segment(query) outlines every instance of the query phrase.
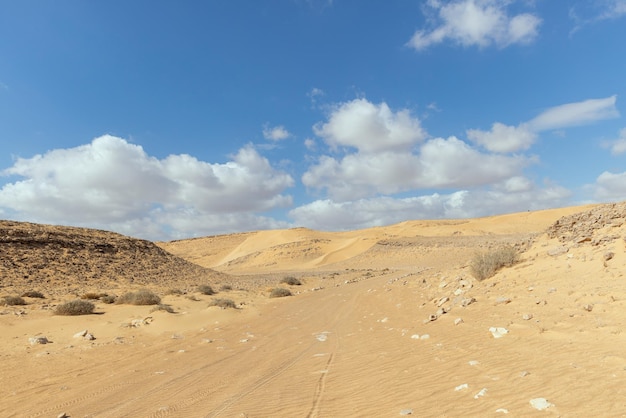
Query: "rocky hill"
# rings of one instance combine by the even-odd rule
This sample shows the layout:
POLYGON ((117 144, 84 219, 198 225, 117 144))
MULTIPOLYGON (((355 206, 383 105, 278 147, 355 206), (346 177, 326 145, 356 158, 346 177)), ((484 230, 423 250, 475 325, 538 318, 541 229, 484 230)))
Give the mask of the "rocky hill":
POLYGON ((147 286, 183 288, 203 283, 220 282, 228 279, 227 275, 197 265, 171 254, 148 241, 137 239, 106 231, 74 227, 54 226, 12 221, 0 221, 0 287, 12 287, 18 291, 36 289, 55 293, 76 290, 113 288, 121 286, 147 286))

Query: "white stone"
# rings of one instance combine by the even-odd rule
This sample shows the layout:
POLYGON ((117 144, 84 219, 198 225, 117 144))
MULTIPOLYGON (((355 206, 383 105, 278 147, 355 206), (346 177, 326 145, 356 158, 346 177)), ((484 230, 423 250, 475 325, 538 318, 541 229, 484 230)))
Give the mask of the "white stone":
POLYGON ((468 387, 470 386, 466 383, 464 384, 462 384, 454 388, 456 389, 453 390, 457 391, 460 391, 466 389, 470 388, 468 387))
POLYGON ((77 338, 82 338, 84 337, 88 334, 88 330, 85 329, 85 330, 79 332, 73 335, 75 336, 72 337, 77 338))
POLYGON ((523 320, 529 320, 533 318, 533 314, 529 313, 525 313, 527 314, 523 314, 522 317, 523 320))
POLYGON ((486 395, 487 389, 488 388, 482 388, 478 393, 474 395, 474 399, 477 399, 486 395))
POLYGON ((50 342, 45 336, 40 336, 38 337, 33 337, 29 338, 29 343, 32 345, 42 344, 46 344, 50 342))
POLYGON ((458 325, 464 322, 462 318, 456 318, 454 321, 454 325, 458 325))
POLYGON ((500 338, 507 334, 509 332, 506 328, 500 327, 490 327, 489 330, 492 334, 495 339, 500 338))
POLYGON ((500 408, 495 411, 497 413, 502 413, 507 414, 510 412, 506 409, 504 408, 500 408))
POLYGON ((530 403, 532 407, 538 410, 542 411, 547 409, 552 406, 553 406, 553 404, 549 402, 544 398, 535 398, 530 400, 530 403))
POLYGON ((430 335, 429 334, 425 334, 421 336, 420 339, 421 340, 426 340, 430 338, 430 335))
POLYGON ((412 339, 416 339, 416 340, 420 339, 420 335, 419 334, 415 334, 411 336, 412 339))
POLYGON ((481 363, 478 362, 480 361, 472 360, 467 363, 471 366, 475 366, 481 363))

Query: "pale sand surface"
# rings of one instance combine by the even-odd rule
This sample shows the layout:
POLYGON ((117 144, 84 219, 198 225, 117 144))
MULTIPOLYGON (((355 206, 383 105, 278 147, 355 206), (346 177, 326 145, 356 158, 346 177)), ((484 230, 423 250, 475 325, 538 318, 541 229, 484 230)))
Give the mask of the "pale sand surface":
MULTIPOLYGON (((626 224, 601 227, 595 235, 620 237, 606 242, 564 243, 543 233, 557 218, 592 208, 578 207, 460 221, 413 221, 369 230, 334 233, 307 230, 265 231, 163 243, 159 246, 196 264, 239 276, 234 282, 248 285, 210 297, 194 293, 197 302, 184 295, 163 297, 178 313, 150 312, 151 307, 97 304, 97 315, 70 317, 53 316, 43 305, 70 300, 71 296, 29 300, 29 306, 0 307, 0 365, 0 417, 54 417, 63 412, 72 417, 395 417, 412 410, 412 416, 427 417, 551 417, 626 416, 626 335, 622 332, 626 318, 625 249, 626 224), (499 247, 504 243, 518 243, 525 249, 520 263, 480 282, 471 277, 469 264, 476 250, 499 247), (290 286, 295 296, 270 300, 267 292, 287 274, 301 278, 303 286, 290 286), (236 310, 206 306, 215 297, 229 298, 242 305, 236 310), (533 398, 546 398, 553 406, 541 412, 529 405, 533 398), (31 346, 27 338, 44 334, 52 343, 31 346), (97 337, 93 342, 72 337, 85 328, 97 337), (510 332, 496 340, 489 328, 504 327, 510 332), (149 318, 148 323, 138 327, 124 327, 133 320, 149 318), (429 321, 440 303, 449 312, 429 321), (553 256, 547 253, 565 244, 569 251, 553 256), (475 302, 463 307, 461 301, 473 298, 475 302), (484 396, 474 398, 484 388, 484 396)), ((177 287, 175 283, 159 283, 155 290, 177 287)), ((4 287, 0 294, 14 294, 12 287, 4 287)))

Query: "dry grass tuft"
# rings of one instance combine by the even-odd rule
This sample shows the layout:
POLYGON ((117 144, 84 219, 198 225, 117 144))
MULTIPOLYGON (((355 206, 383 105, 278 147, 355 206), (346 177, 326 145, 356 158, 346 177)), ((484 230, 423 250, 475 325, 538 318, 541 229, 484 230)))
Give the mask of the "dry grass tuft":
POLYGON ((36 298, 45 299, 45 297, 42 292, 36 291, 28 291, 26 292, 25 292, 20 296, 25 297, 36 298))
POLYGON ((142 289, 134 292, 128 292, 121 296, 116 300, 116 304, 144 305, 157 305, 161 302, 161 298, 157 295, 151 291, 146 289, 142 289))
POLYGON ((0 300, 0 304, 6 306, 11 306, 26 305, 26 302, 22 297, 18 296, 5 296, 0 300))
POLYGON ((170 305, 166 304, 159 304, 152 308, 150 312, 160 311, 164 311, 170 313, 175 313, 175 312, 174 308, 170 305))
POLYGON ((225 284, 220 287, 220 291, 231 291, 233 289, 231 285, 225 284))
POLYGON ((274 298, 292 296, 292 294, 290 290, 285 288, 275 288, 273 289, 272 289, 269 296, 270 298, 274 298))
POLYGON ((234 301, 230 299, 216 298, 211 301, 208 306, 210 307, 213 306, 217 306, 223 309, 231 308, 233 309, 237 309, 237 307, 234 301))
POLYGON ((476 253, 470 264, 472 274, 477 280, 481 281, 493 276, 500 268, 512 266, 519 261, 519 254, 515 248, 511 246, 504 246, 496 249, 481 253, 476 253))
POLYGON ((300 285, 302 284, 300 280, 293 276, 286 276, 279 282, 281 283, 289 285, 300 285))
POLYGON ((197 290, 202 294, 207 295, 211 295, 215 294, 215 292, 211 286, 206 284, 204 285, 200 285, 197 290))
POLYGON ((96 306, 91 302, 84 300, 75 300, 57 306, 54 311, 55 315, 73 316, 80 315, 87 315, 92 314, 96 306))
POLYGON ((108 295, 104 293, 99 293, 89 292, 89 293, 82 294, 80 298, 86 300, 98 300, 104 297, 108 295))

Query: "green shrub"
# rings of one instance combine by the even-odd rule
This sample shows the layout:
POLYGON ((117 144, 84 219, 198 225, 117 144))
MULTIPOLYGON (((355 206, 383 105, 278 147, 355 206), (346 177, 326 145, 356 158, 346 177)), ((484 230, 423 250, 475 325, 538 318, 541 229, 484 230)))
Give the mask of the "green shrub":
POLYGON ((286 276, 279 282, 281 283, 289 285, 300 285, 302 284, 300 280, 293 276, 286 276))
POLYGON ((270 298, 274 298, 292 296, 292 294, 290 290, 285 288, 275 288, 273 289, 272 289, 269 296, 270 298))
POLYGON ((0 304, 7 306, 27 305, 26 304, 26 302, 22 297, 18 296, 4 296, 1 300, 0 304))
POLYGON ((198 286, 198 292, 205 295, 211 295, 215 294, 215 292, 211 286, 204 284, 206 285, 202 285, 198 286))
POLYGON ((481 281, 493 276, 500 268, 512 266, 519 261, 519 254, 515 248, 511 246, 504 246, 493 250, 481 253, 476 253, 470 264, 472 274, 476 279, 481 281))
POLYGON ((230 299, 217 298, 213 300, 209 303, 209 307, 213 306, 217 306, 223 309, 231 308, 236 309, 237 307, 234 301, 230 299))
POLYGON ((161 302, 161 298, 155 294, 151 291, 146 289, 142 289, 134 292, 128 292, 116 299, 116 304, 144 305, 156 305, 161 302))
POLYGON ((43 293, 36 291, 29 291, 25 292, 21 295, 22 297, 39 298, 44 299, 45 297, 43 294, 43 293))
POLYGON ((96 306, 91 302, 84 300, 75 300, 57 306, 54 311, 55 315, 73 316, 80 315, 85 315, 92 314, 96 306))

